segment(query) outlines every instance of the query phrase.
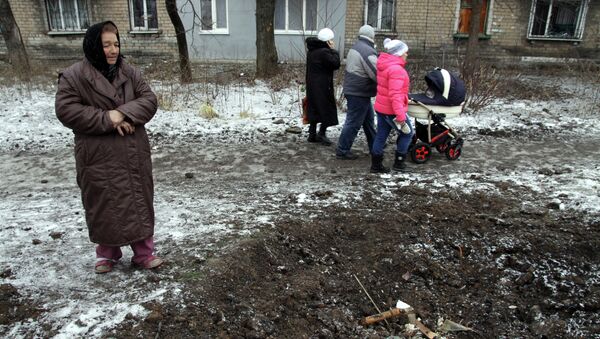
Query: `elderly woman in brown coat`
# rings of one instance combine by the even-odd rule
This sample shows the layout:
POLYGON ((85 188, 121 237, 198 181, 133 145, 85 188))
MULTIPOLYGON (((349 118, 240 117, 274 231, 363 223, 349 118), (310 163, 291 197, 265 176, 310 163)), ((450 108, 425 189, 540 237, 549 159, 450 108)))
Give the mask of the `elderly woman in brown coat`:
POLYGON ((62 72, 59 76, 55 105, 56 114, 59 120, 74 133, 77 182, 81 190, 87 225, 91 241, 97 244, 95 273, 108 273, 122 256, 120 246, 130 245, 133 251, 132 264, 146 268, 156 268, 164 262, 154 255, 154 222, 152 169, 149 140, 144 126, 154 115, 157 109, 157 98, 143 79, 140 71, 126 63, 120 53, 120 41, 116 25, 109 20, 92 26, 86 32, 83 43, 85 58, 62 72))

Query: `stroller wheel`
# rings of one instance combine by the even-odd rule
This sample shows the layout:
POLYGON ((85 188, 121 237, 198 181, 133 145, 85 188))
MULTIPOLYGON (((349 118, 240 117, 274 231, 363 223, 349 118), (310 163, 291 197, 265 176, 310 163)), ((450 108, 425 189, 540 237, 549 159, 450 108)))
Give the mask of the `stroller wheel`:
POLYGON ((431 156, 431 149, 429 145, 423 143, 417 142, 419 143, 415 144, 411 150, 411 157, 414 163, 421 164, 427 162, 431 156))
POLYGON ((462 144, 455 144, 447 147, 445 151, 446 158, 449 160, 457 160, 460 156, 461 154, 462 144))
POLYGON ((445 152, 450 145, 450 143, 448 142, 444 142, 435 146, 437 151, 440 153, 445 153, 445 152))

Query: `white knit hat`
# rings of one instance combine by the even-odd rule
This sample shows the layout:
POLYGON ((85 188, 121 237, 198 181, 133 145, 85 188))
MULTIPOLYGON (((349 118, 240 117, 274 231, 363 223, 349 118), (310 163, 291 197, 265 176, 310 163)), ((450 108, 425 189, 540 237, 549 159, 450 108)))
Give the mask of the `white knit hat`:
POLYGON ((318 33, 318 39, 322 41, 328 41, 333 39, 334 37, 334 33, 331 29, 327 28, 322 28, 318 33))
POLYGON ((360 27, 359 32, 358 31, 359 36, 363 36, 367 37, 372 40, 374 40, 375 36, 375 32, 373 27, 369 25, 364 25, 360 27))
POLYGON ((408 52, 408 48, 407 44, 401 41, 396 39, 392 40, 388 38, 387 37, 384 41, 384 47, 388 53, 394 55, 398 56, 402 56, 404 53, 408 52))

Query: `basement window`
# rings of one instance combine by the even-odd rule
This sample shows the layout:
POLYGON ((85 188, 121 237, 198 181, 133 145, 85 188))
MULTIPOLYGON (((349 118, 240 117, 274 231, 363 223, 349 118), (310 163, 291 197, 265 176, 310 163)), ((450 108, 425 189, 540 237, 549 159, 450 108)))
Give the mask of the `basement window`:
POLYGON ((533 0, 530 15, 528 33, 528 39, 535 40, 556 40, 579 41, 582 37, 589 0, 533 0))

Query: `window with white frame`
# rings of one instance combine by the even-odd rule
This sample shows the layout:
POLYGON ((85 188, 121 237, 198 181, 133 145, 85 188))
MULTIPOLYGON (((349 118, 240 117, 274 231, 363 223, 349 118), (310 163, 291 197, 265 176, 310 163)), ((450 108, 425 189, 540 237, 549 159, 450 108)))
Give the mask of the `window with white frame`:
POLYGON ((295 32, 317 32, 317 18, 318 0, 276 0, 275 5, 274 27, 276 33, 295 32))
MULTIPOLYGON (((228 29, 228 17, 227 12, 228 5, 227 0, 200 0, 199 13, 195 12, 196 19, 200 19, 200 26, 202 31, 209 31, 215 33, 223 32, 226 33, 228 29)), ((195 9, 197 12, 198 8, 195 9)))
POLYGON ((130 17, 131 27, 133 31, 140 31, 157 30, 158 28, 157 7, 156 0, 130 0, 130 17))
POLYGON ((50 31, 63 32, 74 32, 85 31, 90 25, 88 9, 86 0, 46 0, 46 6, 50 31))
POLYGON ((395 0, 365 0, 365 23, 371 26, 377 30, 384 31, 392 31, 394 27, 393 27, 395 11, 395 0))
POLYGON ((530 15, 528 34, 528 39, 576 40, 580 40, 582 36, 589 0, 533 0, 530 15))

